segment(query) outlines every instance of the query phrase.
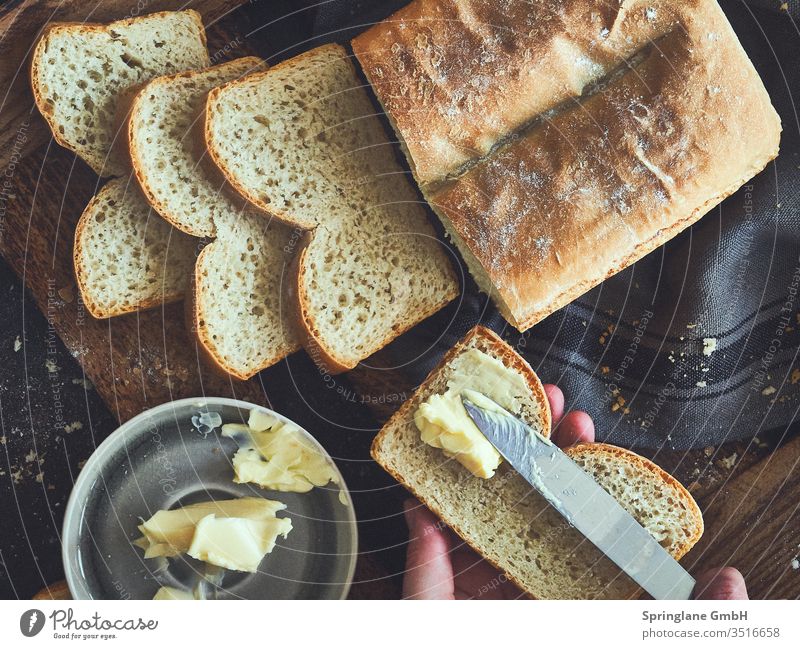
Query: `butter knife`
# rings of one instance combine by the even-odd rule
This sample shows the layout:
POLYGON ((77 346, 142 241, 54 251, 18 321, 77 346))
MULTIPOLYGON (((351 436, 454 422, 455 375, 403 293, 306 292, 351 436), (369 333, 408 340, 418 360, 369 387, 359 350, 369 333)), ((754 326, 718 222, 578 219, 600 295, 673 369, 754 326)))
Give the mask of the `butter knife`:
POLYGON ((689 599, 696 582, 665 549, 607 492, 552 442, 539 434, 526 424, 498 406, 499 412, 482 409, 462 394, 462 401, 466 411, 478 428, 507 462, 573 526, 641 587, 655 599, 689 599))

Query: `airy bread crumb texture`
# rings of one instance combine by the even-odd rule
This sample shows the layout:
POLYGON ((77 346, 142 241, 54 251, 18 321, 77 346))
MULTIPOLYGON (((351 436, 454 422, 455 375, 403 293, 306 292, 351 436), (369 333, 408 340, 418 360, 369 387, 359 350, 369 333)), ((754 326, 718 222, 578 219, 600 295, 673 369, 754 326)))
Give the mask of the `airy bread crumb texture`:
POLYGON ((155 306, 165 302, 177 301, 183 297, 195 259, 195 240, 171 227, 152 210, 130 178, 110 180, 92 200, 80 218, 76 231, 74 253, 75 268, 79 286, 87 310, 95 317, 105 318, 155 306))
POLYGON ((209 171, 204 161, 205 151, 202 135, 203 113, 208 92, 212 89, 263 68, 263 61, 256 57, 246 57, 205 69, 157 78, 146 85, 136 96, 131 112, 129 126, 130 152, 135 171, 147 197, 161 215, 183 231, 198 237, 216 236, 216 221, 225 222, 235 217, 243 208, 243 200, 233 201, 224 190, 224 180, 209 171))
POLYGON ((157 76, 203 67, 209 64, 204 28, 197 12, 196 11, 164 12, 103 25, 68 23, 55 23, 47 29, 36 47, 32 61, 32 82, 37 105, 48 122, 58 142, 77 153, 101 176, 124 175, 128 167, 123 146, 116 146, 114 142, 124 134, 117 132, 121 121, 118 111, 135 87, 157 76))
POLYGON ((228 373, 243 381, 300 348, 299 337, 282 295, 282 287, 287 278, 288 259, 284 249, 287 239, 285 227, 252 212, 242 212, 233 223, 229 217, 216 240, 205 248, 198 259, 195 271, 195 325, 199 339, 215 360, 228 373))
MULTIPOLYGON (((451 360, 468 349, 478 348, 520 371, 519 356, 492 333, 478 327, 436 368, 409 402, 388 422, 373 444, 373 458, 432 509, 469 544, 533 597, 544 599, 620 599, 635 597, 640 589, 540 497, 506 462, 501 465, 493 479, 478 479, 456 461, 422 442, 412 417, 420 402, 446 389, 451 360)), ((604 444, 587 444, 574 447, 567 452, 629 511, 672 555, 679 559, 699 539, 703 529, 702 516, 690 494, 676 481, 647 460, 631 452, 604 444)), ((521 418, 542 434, 543 403, 532 390, 530 401, 521 405, 521 418)), ((536 378, 529 366, 524 367, 529 380, 536 378)))
POLYGON ((438 241, 419 198, 398 163, 373 106, 343 48, 331 44, 211 92, 207 108, 206 137, 209 151, 231 184, 255 204, 284 221, 303 229, 314 229, 301 256, 295 289, 306 338, 304 342, 317 362, 336 372, 353 366, 410 327, 437 310, 458 295, 458 285, 447 254, 438 241))
POLYGON ((156 79, 143 88, 134 101, 129 124, 131 158, 137 176, 150 202, 165 219, 189 234, 216 238, 199 256, 194 272, 193 301, 191 325, 200 343, 215 365, 231 376, 245 380, 299 348, 296 326, 281 298, 287 261, 284 251, 290 236, 288 228, 263 214, 254 212, 245 200, 233 194, 220 174, 205 159, 201 127, 208 91, 263 68, 263 62, 255 57, 247 57, 209 68, 156 79))

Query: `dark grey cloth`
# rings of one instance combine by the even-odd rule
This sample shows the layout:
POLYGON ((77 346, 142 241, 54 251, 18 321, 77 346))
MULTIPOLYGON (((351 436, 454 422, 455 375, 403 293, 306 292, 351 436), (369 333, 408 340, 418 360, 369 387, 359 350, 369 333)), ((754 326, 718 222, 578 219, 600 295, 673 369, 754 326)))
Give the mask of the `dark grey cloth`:
MULTIPOLYGON (((785 3, 769 0, 723 1, 721 4, 765 83, 784 125, 780 157, 754 180, 676 239, 521 335, 508 325, 468 278, 462 301, 410 331, 389 347, 414 381, 420 382, 447 349, 477 321, 503 334, 530 362, 544 380, 561 385, 569 407, 587 410, 597 423, 598 438, 627 446, 689 448, 754 437, 764 430, 787 427, 796 416, 800 402, 800 376, 795 372, 800 336, 800 258, 800 200, 800 142, 795 104, 800 98, 800 39, 796 22, 800 14, 800 1, 785 3)), ((315 43, 346 40, 406 3, 402 2, 333 1, 319 5, 312 18, 315 43)))

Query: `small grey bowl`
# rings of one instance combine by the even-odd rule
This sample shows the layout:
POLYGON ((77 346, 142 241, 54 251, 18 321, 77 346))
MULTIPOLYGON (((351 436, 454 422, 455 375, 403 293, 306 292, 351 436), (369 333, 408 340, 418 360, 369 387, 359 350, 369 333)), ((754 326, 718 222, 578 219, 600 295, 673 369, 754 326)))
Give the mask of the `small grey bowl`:
MULTIPOLYGON (((205 413, 219 413, 223 423, 246 423, 250 409, 256 408, 290 422, 279 413, 242 401, 225 398, 203 397, 170 402, 141 413, 118 428, 92 454, 77 479, 67 505, 63 527, 62 553, 68 587, 74 599, 151 599, 160 585, 191 589, 200 584, 209 597, 219 599, 345 599, 353 577, 357 555, 357 530, 352 499, 337 467, 339 482, 302 494, 267 491, 255 485, 234 484, 231 459, 237 448, 232 440, 220 437, 220 427, 196 426, 191 419, 205 413), (137 526, 157 511, 202 501, 232 498, 243 496, 263 497, 284 502, 288 506, 280 515, 292 518, 293 529, 262 562, 258 573, 250 574, 227 570, 217 576, 217 586, 207 586, 207 565, 186 556, 145 560, 141 549, 131 544, 140 534, 137 526)), ((300 431, 333 464, 329 455, 306 430, 300 431)))

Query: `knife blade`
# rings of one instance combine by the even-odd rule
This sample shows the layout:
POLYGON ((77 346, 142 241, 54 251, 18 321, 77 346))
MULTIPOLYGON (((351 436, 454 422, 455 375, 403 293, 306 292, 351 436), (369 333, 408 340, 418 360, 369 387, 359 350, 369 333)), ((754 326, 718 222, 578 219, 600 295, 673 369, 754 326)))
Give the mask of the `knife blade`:
POLYGON ((466 395, 461 396, 466 411, 478 428, 509 464, 573 526, 632 579, 655 599, 689 599, 696 582, 665 549, 615 499, 553 443, 498 405, 498 413, 475 405, 466 395))

